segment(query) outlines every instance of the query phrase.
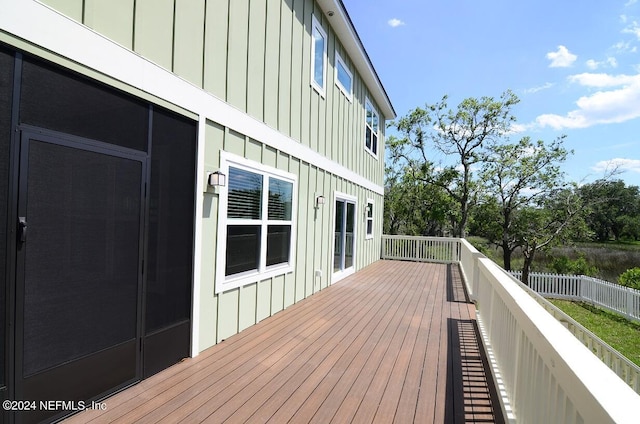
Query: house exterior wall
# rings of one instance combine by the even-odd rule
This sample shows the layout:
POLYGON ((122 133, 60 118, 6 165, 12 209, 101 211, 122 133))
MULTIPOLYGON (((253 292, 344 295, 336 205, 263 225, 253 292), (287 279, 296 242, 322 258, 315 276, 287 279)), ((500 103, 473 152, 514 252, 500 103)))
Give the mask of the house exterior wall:
MULTIPOLYGON (((204 260, 201 275, 202 286, 200 304, 201 315, 200 350, 204 349, 315 293, 331 284, 332 268, 333 218, 332 192, 345 193, 360 199, 359 207, 361 212, 356 216, 356 270, 361 268, 379 259, 382 227, 382 207, 374 208, 374 239, 365 239, 365 219, 363 209, 365 199, 373 198, 376 205, 382 205, 382 195, 371 191, 287 153, 280 151, 211 121, 206 122, 205 168, 217 169, 220 165, 220 151, 224 151, 298 176, 297 231, 295 266, 294 272, 259 281, 252 284, 215 294, 216 260, 204 260), (316 209, 314 205, 317 192, 323 194, 328 202, 316 209), (316 269, 321 271, 322 277, 315 276, 316 269)), ((217 195, 205 194, 203 218, 202 237, 206 241, 203 245, 202 258, 216 258, 218 223, 218 199, 217 195)))
POLYGON ((192 355, 332 284, 335 207, 335 192, 357 198, 355 271, 379 259, 382 224, 384 156, 384 120, 394 116, 385 94, 376 88, 370 89, 318 3, 312 0, 267 0, 260 2, 229 0, 117 0, 106 2, 95 0, 0 0, 0 42, 33 54, 199 121, 195 223, 192 355), (222 151, 261 165, 296 175, 296 196, 293 271, 220 292, 216 287, 219 233, 220 195, 206 191, 205 174, 220 167, 222 151), (326 89, 323 97, 311 85, 311 23, 314 16, 328 35, 326 89), (367 98, 381 116, 377 158, 364 149, 367 98), (353 75, 353 100, 348 100, 334 83, 335 51, 339 52, 353 75), (369 198, 374 204, 374 236, 367 239, 365 207, 369 198), (318 193, 326 197, 326 204, 316 208, 315 200, 318 193))
MULTIPOLYGON (((384 115, 331 26, 331 21, 314 0, 267 0, 258 2, 245 0, 195 0, 186 1, 164 0, 116 0, 107 2, 96 0, 43 0, 51 7, 170 71, 315 151, 381 185, 384 177, 383 142, 376 159, 364 149, 365 100, 369 98, 384 120, 384 115), (326 85, 325 96, 321 95, 311 87, 311 39, 312 15, 318 20, 328 37, 326 85), (345 61, 353 76, 353 100, 348 100, 334 82, 336 50, 345 61)), ((384 140, 384 125, 381 125, 380 141, 384 140)))

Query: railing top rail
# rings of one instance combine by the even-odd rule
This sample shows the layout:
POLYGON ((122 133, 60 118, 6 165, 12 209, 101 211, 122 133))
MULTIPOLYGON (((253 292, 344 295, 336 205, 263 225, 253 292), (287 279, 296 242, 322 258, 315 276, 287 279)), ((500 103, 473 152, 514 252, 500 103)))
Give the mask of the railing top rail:
POLYGON ((399 240, 403 239, 414 240, 430 240, 448 242, 457 242, 461 240, 460 238, 450 237, 425 236, 420 236, 398 235, 383 235, 381 239, 392 239, 399 240))

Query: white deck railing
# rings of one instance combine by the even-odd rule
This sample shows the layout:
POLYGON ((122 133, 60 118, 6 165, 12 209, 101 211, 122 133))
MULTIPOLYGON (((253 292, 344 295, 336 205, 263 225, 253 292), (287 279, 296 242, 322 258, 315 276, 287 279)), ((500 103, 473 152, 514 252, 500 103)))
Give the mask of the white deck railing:
MULTIPOLYGON (((633 321, 640 322, 640 291, 592 277, 581 275, 570 275, 539 273, 532 273, 529 277, 528 287, 543 296, 555 298, 586 302, 619 314, 633 321)), ((517 278, 521 277, 521 272, 517 271, 510 272, 517 278)))
MULTIPOLYGON (((528 423, 636 423, 640 414, 640 397, 623 381, 551 315, 511 276, 475 249, 464 239, 455 239, 458 246, 449 259, 459 262, 470 296, 476 303, 477 317, 484 344, 500 394, 505 417, 509 422, 528 423)), ((408 260, 429 260, 424 258, 411 259, 417 252, 413 249, 403 255, 398 252, 384 252, 389 244, 383 240, 383 257, 408 260)), ((408 237, 411 247, 424 243, 408 237)), ((391 247, 403 245, 395 235, 391 247)), ((444 261, 439 256, 437 262, 444 261)), ((451 239, 445 239, 449 244, 451 239)))
POLYGON ((603 362, 634 390, 640 394, 640 367, 631 361, 565 313, 547 300, 540 294, 536 292, 522 283, 514 276, 512 276, 516 282, 536 300, 542 306, 559 321, 579 340, 603 362))
POLYGON ((382 235, 382 251, 381 258, 386 259, 403 260, 424 262, 455 263, 459 261, 459 239, 455 238, 422 237, 416 236, 408 236, 382 235))

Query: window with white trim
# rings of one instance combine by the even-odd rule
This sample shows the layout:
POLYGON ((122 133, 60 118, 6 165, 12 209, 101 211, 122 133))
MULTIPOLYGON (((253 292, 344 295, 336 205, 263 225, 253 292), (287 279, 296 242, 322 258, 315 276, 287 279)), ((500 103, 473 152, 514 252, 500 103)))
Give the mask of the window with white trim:
POLYGON ((293 267, 294 219, 295 194, 297 181, 296 176, 239 158, 227 161, 223 159, 223 170, 228 174, 227 187, 221 194, 219 252, 219 269, 224 271, 218 280, 222 282, 216 287, 218 292, 292 271, 293 267))
POLYGON ((317 19, 313 15, 312 20, 311 43, 311 57, 312 61, 311 72, 311 84, 323 97, 325 93, 325 85, 327 62, 327 35, 317 19))
POLYGON ((335 83, 347 98, 350 102, 352 99, 352 93, 353 87, 352 74, 344 61, 337 50, 335 53, 335 83))
POLYGON ((365 103, 366 114, 365 129, 365 149, 372 154, 377 157, 378 151, 379 127, 379 116, 377 112, 374 108, 370 101, 367 99, 365 103))
POLYGON ((367 199, 367 205, 365 210, 366 214, 366 228, 365 235, 366 233, 365 239, 369 239, 373 238, 374 218, 374 203, 372 199, 367 199))

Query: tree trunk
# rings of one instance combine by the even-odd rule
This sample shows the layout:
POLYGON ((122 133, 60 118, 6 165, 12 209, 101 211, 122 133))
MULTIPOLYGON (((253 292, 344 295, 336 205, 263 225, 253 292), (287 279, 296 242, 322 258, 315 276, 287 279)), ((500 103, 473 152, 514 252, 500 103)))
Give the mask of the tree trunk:
POLYGON ((529 277, 531 265, 533 261, 535 253, 535 249, 529 253, 525 253, 524 258, 524 262, 522 270, 522 275, 521 280, 525 285, 529 286, 529 277))
POLYGON ((503 257, 504 269, 508 271, 511 271, 511 250, 510 250, 507 242, 503 241, 501 246, 503 250, 503 257))
POLYGON ((511 257, 512 251, 509 246, 509 232, 511 217, 511 208, 508 206, 504 206, 503 209, 502 235, 502 241, 503 256, 504 270, 511 271, 511 257))

